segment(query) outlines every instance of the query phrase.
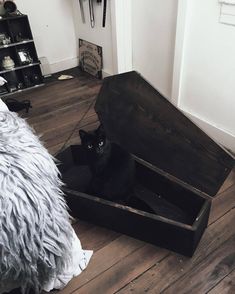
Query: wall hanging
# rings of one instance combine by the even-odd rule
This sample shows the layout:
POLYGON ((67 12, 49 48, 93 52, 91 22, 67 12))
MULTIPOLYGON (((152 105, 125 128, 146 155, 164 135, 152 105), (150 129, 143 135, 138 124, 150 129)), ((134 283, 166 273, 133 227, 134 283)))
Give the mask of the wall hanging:
POLYGON ((100 79, 102 78, 102 68, 103 64, 102 57, 102 47, 86 41, 81 39, 79 39, 79 60, 80 68, 84 71, 100 79))

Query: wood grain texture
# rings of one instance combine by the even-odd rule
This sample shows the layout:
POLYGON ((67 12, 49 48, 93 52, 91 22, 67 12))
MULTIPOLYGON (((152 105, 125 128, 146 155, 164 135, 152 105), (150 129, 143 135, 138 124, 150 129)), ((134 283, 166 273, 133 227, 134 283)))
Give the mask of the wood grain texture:
POLYGON ((121 260, 114 265, 110 268, 91 281, 86 285, 78 289, 75 293, 79 294, 106 293, 114 293, 124 285, 130 282, 139 275, 143 272, 147 270, 153 265, 157 263, 166 257, 170 253, 166 250, 157 248, 157 247, 147 244, 128 255, 125 259, 121 260))
POLYGON ((221 193, 213 200, 212 205, 209 221, 211 223, 223 216, 226 212, 234 208, 235 208, 235 185, 232 185, 225 191, 221 193))
POLYGON ((230 187, 233 185, 234 185, 235 179, 235 171, 233 170, 232 170, 227 178, 219 190, 217 194, 218 195, 224 192, 230 187))
POLYGON ((93 248, 91 249, 95 252, 107 245, 111 242, 119 237, 121 235, 116 232, 100 227, 95 226, 90 229, 91 230, 86 231, 86 234, 80 234, 80 228, 78 228, 77 233, 78 237, 79 237, 82 244, 84 248, 93 248))
POLYGON ((73 227, 77 235, 81 238, 82 235, 86 233, 93 228, 94 228, 94 225, 86 222, 84 222, 80 220, 76 220, 76 221, 77 222, 73 223, 73 227))
POLYGON ((235 270, 234 270, 229 274, 218 284, 211 290, 207 293, 210 294, 234 294, 235 292, 235 270))
MULTIPOLYGON (((182 288, 188 293, 205 293, 209 291, 210 294, 234 293, 234 271, 231 257, 234 251, 235 203, 235 179, 233 171, 229 176, 212 203, 212 209, 210 217, 210 224, 205 233, 193 258, 189 259, 142 242, 93 225, 79 220, 74 225, 75 230, 81 240, 83 248, 96 250, 87 269, 79 276, 73 279, 64 290, 56 293, 65 294, 80 293, 81 288, 84 293, 89 293, 89 289, 98 294, 111 294, 115 292, 126 293, 153 293, 157 294, 161 291, 168 293, 183 293, 182 288), (95 285, 100 291, 93 291, 95 285), (198 286, 198 281, 203 282, 198 286)), ((49 83, 44 87, 31 91, 16 95, 18 100, 30 99, 34 108, 27 114, 21 112, 22 117, 27 117, 30 124, 36 128, 37 134, 44 134, 43 140, 51 153, 55 154, 64 144, 73 131, 78 119, 82 117, 88 101, 92 101, 98 93, 101 83, 90 76, 76 72, 74 79, 61 82, 55 80, 49 83), (73 112, 73 105, 77 110, 73 112)), ((94 129, 98 124, 97 118, 92 107, 89 113, 81 122, 81 126, 88 130, 94 129)), ((78 132, 75 131, 66 145, 80 142, 78 132)))
POLYGON ((231 211, 223 218, 212 224, 207 230, 200 243, 199 247, 196 251, 194 256, 190 259, 176 254, 171 253, 167 258, 150 269, 122 290, 120 292, 121 294, 134 292, 135 293, 143 293, 150 290, 154 293, 159 293, 165 289, 176 281, 187 273, 195 269, 200 262, 201 262, 216 249, 220 247, 224 242, 230 238, 235 235, 235 228, 230 228, 229 224, 235 223, 235 215, 234 211, 231 211))
POLYGON ((211 254, 200 263, 191 271, 187 272, 183 277, 175 282, 175 283, 161 293, 167 294, 174 293, 206 293, 211 289, 232 271, 235 269, 235 236, 234 236, 224 243, 211 254))
POLYGON ((85 290, 85 285, 113 266, 121 260, 126 258, 128 255, 137 250, 145 245, 143 242, 123 235, 110 243, 96 252, 93 256, 89 264, 89 268, 86 270, 79 276, 73 279, 64 290, 61 291, 60 294, 66 294, 74 292, 77 289, 83 286, 85 290))

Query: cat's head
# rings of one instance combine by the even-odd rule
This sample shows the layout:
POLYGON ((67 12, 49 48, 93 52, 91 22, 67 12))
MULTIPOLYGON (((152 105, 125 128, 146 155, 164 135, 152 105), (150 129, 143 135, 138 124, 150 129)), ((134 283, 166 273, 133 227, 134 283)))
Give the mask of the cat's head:
POLYGON ((79 134, 81 139, 81 143, 83 147, 88 153, 88 154, 92 155, 96 157, 98 156, 102 156, 109 146, 110 144, 106 137, 102 126, 99 126, 96 130, 91 132, 87 132, 83 130, 79 130, 79 134))

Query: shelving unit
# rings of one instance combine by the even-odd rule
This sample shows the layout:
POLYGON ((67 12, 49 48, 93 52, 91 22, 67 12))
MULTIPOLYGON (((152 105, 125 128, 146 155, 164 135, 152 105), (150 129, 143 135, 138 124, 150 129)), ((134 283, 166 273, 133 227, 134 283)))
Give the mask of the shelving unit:
POLYGON ((40 87, 44 85, 44 83, 40 84, 29 87, 17 90, 18 91, 12 92, 8 92, 7 94, 7 91, 4 95, 3 94, 4 98, 9 96, 13 94, 14 93, 18 93, 27 91, 40 87))
POLYGON ((30 67, 31 66, 35 66, 41 64, 38 62, 34 62, 36 63, 32 63, 25 65, 21 66, 17 66, 12 69, 9 69, 0 71, 0 75, 1 75, 8 72, 19 70, 30 67))
POLYGON ((33 40, 24 40, 26 41, 17 42, 6 45, 0 45, 0 49, 4 48, 13 47, 15 46, 29 43, 34 42, 33 40))
POLYGON ((2 86, 0 88, 0 96, 7 96, 13 93, 19 92, 37 87, 43 85, 43 78, 41 70, 40 65, 35 46, 29 22, 27 15, 20 15, 18 16, 4 17, 0 19, 0 76, 7 80, 8 84, 8 87, 2 86), (5 56, 10 56, 11 60, 13 60, 15 64, 13 68, 6 68, 2 62, 5 56), (11 41, 6 44, 6 40, 2 41, 1 36, 5 36, 11 41))

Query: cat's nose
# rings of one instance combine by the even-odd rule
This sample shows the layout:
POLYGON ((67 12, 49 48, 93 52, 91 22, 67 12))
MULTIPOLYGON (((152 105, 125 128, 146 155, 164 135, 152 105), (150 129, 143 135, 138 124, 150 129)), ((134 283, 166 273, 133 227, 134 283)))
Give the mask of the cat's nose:
POLYGON ((96 151, 98 154, 102 154, 103 153, 103 149, 97 148, 96 151))

